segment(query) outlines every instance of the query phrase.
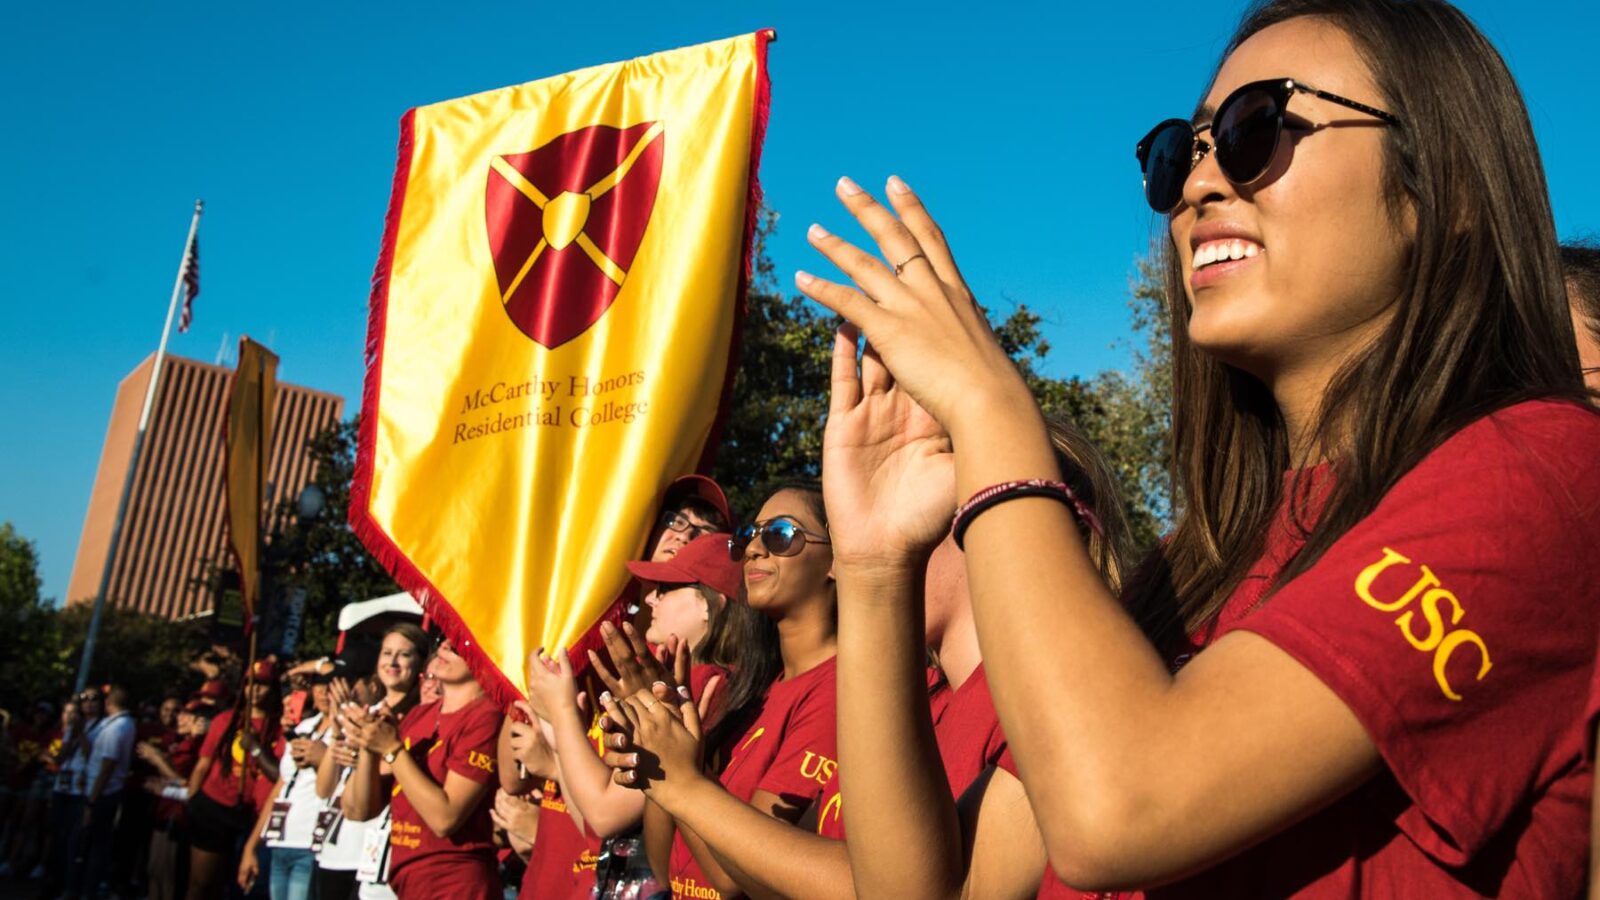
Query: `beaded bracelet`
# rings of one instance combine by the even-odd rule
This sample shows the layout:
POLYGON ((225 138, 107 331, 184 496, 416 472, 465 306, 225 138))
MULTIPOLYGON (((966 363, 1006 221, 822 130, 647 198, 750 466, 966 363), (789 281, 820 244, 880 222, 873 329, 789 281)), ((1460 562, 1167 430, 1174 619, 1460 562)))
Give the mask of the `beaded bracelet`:
POLYGON ((1062 482, 1039 479, 1030 479, 999 483, 978 491, 956 511, 952 525, 952 534, 957 547, 964 550, 964 537, 973 520, 981 513, 1004 502, 1022 497, 1037 496, 1052 498, 1068 505, 1080 523, 1096 534, 1102 534, 1102 527, 1097 517, 1077 496, 1069 486, 1062 482))

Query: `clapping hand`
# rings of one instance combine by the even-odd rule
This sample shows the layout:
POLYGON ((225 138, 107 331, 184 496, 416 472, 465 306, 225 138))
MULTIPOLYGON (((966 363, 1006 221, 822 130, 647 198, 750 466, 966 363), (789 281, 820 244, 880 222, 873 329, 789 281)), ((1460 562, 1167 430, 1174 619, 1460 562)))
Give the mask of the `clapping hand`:
POLYGON ((608 705, 608 714, 620 717, 629 723, 626 741, 608 742, 604 761, 615 770, 613 778, 617 783, 642 789, 665 808, 670 808, 684 787, 697 778, 702 778, 702 734, 700 713, 695 702, 658 688, 654 691, 643 691, 619 701, 613 700, 608 705))
POLYGON ((527 672, 531 707, 541 719, 554 722, 557 716, 570 715, 576 710, 578 689, 572 666, 564 649, 559 649, 552 655, 546 655, 541 648, 529 657, 527 672))
POLYGON ((352 704, 346 707, 346 740, 357 749, 382 756, 398 751, 403 745, 398 736, 397 726, 392 713, 387 708, 374 715, 368 715, 364 709, 357 713, 352 712, 359 708, 352 704))
POLYGON ((495 826, 505 832, 513 850, 521 856, 530 850, 537 836, 540 811, 539 802, 542 798, 542 791, 533 790, 527 798, 512 795, 498 788, 489 814, 495 826))
POLYGON ((895 380, 872 345, 866 347, 857 366, 855 327, 847 325, 836 336, 832 365, 830 408, 824 434, 823 464, 825 501, 830 513, 830 531, 835 557, 846 567, 861 561, 889 560, 893 564, 920 565, 917 557, 930 550, 947 533, 956 504, 954 458, 949 435, 895 380))
MULTIPOLYGON (((900 178, 891 178, 886 189, 892 212, 848 178, 842 178, 836 188, 837 197, 874 240, 882 257, 870 254, 816 225, 808 231, 808 241, 854 282, 854 288, 800 272, 795 281, 802 292, 861 328, 893 379, 960 441, 967 420, 977 428, 992 409, 1026 408, 1034 403, 1030 391, 996 338, 984 314, 961 275, 942 232, 914 192, 900 178)), ((841 517, 830 508, 830 521, 843 521, 841 517)))
POLYGON ((523 722, 513 717, 510 726, 509 749, 526 772, 539 777, 553 778, 556 770, 554 753, 541 725, 542 720, 538 718, 532 706, 526 702, 518 700, 514 704, 515 708, 521 711, 527 720, 523 722))
POLYGON ((316 768, 327 751, 327 745, 321 741, 304 738, 297 738, 290 742, 290 755, 298 768, 316 768))
POLYGON ((674 636, 669 643, 654 651, 631 623, 624 623, 620 630, 608 622, 601 625, 601 635, 612 666, 606 666, 595 651, 589 651, 590 664, 613 698, 627 697, 659 683, 673 689, 687 682, 687 652, 675 649, 682 643, 674 636), (683 657, 683 678, 669 670, 667 660, 672 660, 675 668, 679 657, 683 657))

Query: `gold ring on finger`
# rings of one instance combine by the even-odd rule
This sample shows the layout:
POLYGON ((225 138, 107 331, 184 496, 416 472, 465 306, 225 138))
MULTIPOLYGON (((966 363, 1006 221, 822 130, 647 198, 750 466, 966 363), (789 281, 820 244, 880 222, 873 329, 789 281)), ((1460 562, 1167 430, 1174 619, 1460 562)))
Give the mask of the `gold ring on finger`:
POLYGON ((925 254, 917 252, 907 258, 899 263, 894 265, 894 272, 897 277, 901 275, 906 266, 915 260, 920 258, 926 260, 925 254))

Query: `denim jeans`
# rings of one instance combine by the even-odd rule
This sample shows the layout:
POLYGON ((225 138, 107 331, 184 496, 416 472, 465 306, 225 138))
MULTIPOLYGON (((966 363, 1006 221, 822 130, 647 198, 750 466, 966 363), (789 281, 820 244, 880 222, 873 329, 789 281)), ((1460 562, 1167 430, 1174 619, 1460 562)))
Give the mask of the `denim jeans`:
POLYGON ((269 866, 271 900, 309 900, 313 874, 315 867, 315 857, 309 849, 294 849, 282 847, 273 847, 269 866))
POLYGON ((109 876, 112 852, 113 830, 121 804, 122 791, 111 794, 105 794, 89 805, 89 819, 86 827, 80 827, 75 831, 65 883, 65 892, 70 895, 94 896, 100 885, 109 876))

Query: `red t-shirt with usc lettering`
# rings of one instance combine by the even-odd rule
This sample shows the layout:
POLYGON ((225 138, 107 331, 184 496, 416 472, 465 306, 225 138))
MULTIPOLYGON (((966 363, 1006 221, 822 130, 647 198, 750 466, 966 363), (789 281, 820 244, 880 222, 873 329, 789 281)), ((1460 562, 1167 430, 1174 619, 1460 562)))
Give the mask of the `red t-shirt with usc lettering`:
MULTIPOLYGON (((793 678, 776 680, 763 700, 761 711, 734 747, 719 780, 729 793, 748 803, 757 791, 769 792, 802 809, 814 804, 837 768, 835 680, 836 661, 832 658, 793 678)), ((675 836, 671 857, 670 881, 674 900, 717 900, 721 896, 709 883, 680 834, 675 836)))
POLYGON ((1593 571, 1593 541, 1600 528, 1600 414, 1573 403, 1536 400, 1500 410, 1461 429, 1399 480, 1368 517, 1340 538, 1313 567, 1258 604, 1302 539, 1285 512, 1273 526, 1266 552, 1219 616, 1215 638, 1237 630, 1251 631, 1280 647, 1332 689, 1359 719, 1386 764, 1383 772, 1326 809, 1202 874, 1148 893, 1152 897, 1357 897, 1579 897, 1585 882, 1592 769, 1584 758, 1584 714, 1600 623, 1600 580, 1593 571))
MULTIPOLYGON (((391 856, 390 884, 402 899, 413 897, 449 897, 453 900, 497 896, 500 892, 490 811, 494 791, 486 790, 464 823, 449 838, 438 837, 414 808, 396 780, 392 807, 390 835, 391 856)), ((496 749, 503 714, 487 696, 480 696, 454 712, 443 712, 441 700, 414 707, 402 720, 399 733, 409 755, 441 786, 450 772, 482 785, 496 781, 496 749)))
POLYGON ((595 885, 595 875, 600 840, 586 829, 581 832, 569 812, 557 781, 545 780, 543 787, 537 836, 530 854, 518 896, 543 900, 589 900, 595 885))
MULTIPOLYGON (((836 840, 844 840, 846 835, 842 812, 842 799, 837 767, 820 794, 816 831, 818 835, 836 840)), ((952 692, 943 673, 931 666, 926 672, 929 706, 942 757, 949 737, 941 727, 954 702, 952 692)), ((970 780, 957 787, 947 758, 946 770, 956 796, 960 795, 970 780)), ((995 729, 998 734, 998 723, 990 703, 988 716, 995 721, 995 729)), ((962 691, 966 690, 968 684, 964 681, 962 691)), ((982 692, 987 698, 986 686, 982 692)), ((981 672, 981 666, 974 672, 981 672)))

